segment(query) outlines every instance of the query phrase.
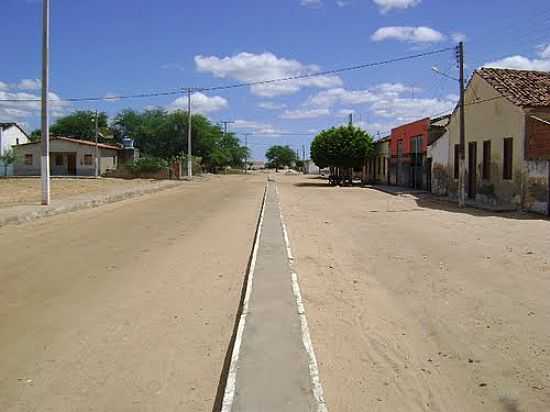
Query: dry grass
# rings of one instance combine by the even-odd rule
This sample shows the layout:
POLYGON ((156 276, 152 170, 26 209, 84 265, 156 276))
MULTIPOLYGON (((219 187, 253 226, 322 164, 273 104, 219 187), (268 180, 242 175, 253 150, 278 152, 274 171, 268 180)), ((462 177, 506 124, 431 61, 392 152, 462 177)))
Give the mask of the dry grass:
MULTIPOLYGON (((55 178, 51 182, 51 191, 52 199, 58 200, 89 193, 99 194, 151 184, 150 180, 137 179, 135 180, 129 180, 105 178, 101 179, 70 179, 72 178, 60 179, 55 178)), ((39 178, 9 178, 7 179, 0 179, 0 208, 23 205, 35 205, 40 203, 40 195, 41 187, 39 178)))

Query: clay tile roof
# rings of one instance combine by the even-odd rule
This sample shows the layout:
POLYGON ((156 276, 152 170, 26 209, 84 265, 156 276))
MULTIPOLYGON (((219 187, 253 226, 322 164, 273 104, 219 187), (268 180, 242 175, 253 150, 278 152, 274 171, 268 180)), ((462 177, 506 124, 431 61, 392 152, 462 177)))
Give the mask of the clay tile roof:
POLYGON ((506 98, 516 105, 524 107, 535 107, 550 106, 550 72, 488 68, 481 68, 476 73, 485 80, 496 90, 506 98))

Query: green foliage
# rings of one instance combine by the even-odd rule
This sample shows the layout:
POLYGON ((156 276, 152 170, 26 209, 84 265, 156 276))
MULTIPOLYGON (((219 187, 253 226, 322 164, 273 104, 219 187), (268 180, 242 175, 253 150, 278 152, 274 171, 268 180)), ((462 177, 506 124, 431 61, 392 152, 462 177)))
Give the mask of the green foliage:
MULTIPOLYGON (((52 135, 56 135, 68 137, 74 137, 86 140, 95 140, 95 121, 96 115, 95 111, 75 111, 75 112, 56 120, 54 124, 50 126, 50 132, 52 135)), ((99 132, 103 135, 109 135, 108 118, 106 113, 102 112, 98 114, 98 122, 99 132)), ((39 137, 41 131, 37 131, 39 137)))
POLYGON ((281 168, 285 166, 290 166, 297 160, 296 153, 288 146, 275 145, 269 148, 266 153, 266 158, 268 159, 270 166, 277 169, 281 168))
POLYGON ((9 166, 15 163, 19 158, 18 154, 12 149, 10 149, 6 151, 1 155, 0 156, 0 162, 3 163, 4 167, 4 176, 7 176, 7 172, 8 166, 9 166))
MULTIPOLYGON (((124 137, 128 137, 134 140, 136 146, 145 154, 149 156, 168 159, 187 153, 187 145, 188 117, 186 112, 180 111, 170 112, 160 109, 153 109, 142 112, 131 110, 122 111, 114 118, 112 126, 114 137, 120 141, 124 137)), ((248 149, 240 145, 239 141, 233 133, 224 134, 219 127, 200 114, 194 114, 192 118, 192 154, 202 158, 203 166, 212 171, 227 166, 241 167, 248 154, 248 149)))
POLYGON ((29 137, 29 139, 31 142, 35 142, 40 141, 41 137, 41 129, 36 129, 32 131, 29 137))
POLYGON ((371 137, 362 129, 351 126, 340 126, 342 127, 328 129, 323 131, 316 136, 311 145, 311 157, 315 164, 321 168, 329 167, 350 168, 356 168, 361 167, 366 159, 371 158, 374 154, 374 145, 371 137))
POLYGON ((168 168, 169 164, 166 160, 153 157, 143 157, 127 165, 128 169, 134 174, 147 173, 155 173, 168 168))

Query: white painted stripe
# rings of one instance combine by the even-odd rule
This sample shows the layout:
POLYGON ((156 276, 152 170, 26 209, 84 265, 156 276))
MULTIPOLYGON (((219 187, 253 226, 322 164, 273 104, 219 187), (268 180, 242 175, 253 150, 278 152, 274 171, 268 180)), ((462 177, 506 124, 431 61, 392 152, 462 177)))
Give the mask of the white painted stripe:
POLYGON ((232 354, 222 405, 221 412, 230 412, 234 401, 236 386, 236 378, 240 353, 240 349, 245 326, 251 292, 252 288, 254 273, 258 250, 259 241, 262 229, 265 209, 266 197, 267 197, 268 183, 266 183, 256 235, 254 241, 253 250, 248 275, 242 311, 239 321, 232 354))
MULTIPOLYGON (((292 289, 296 299, 297 310, 301 325, 302 337, 303 344, 308 356, 308 362, 310 377, 312 384, 313 395, 317 403, 317 412, 328 412, 328 408, 324 399, 323 390, 320 380, 320 375, 318 365, 312 343, 300 289, 297 274, 293 271, 291 274, 292 289)), ((281 221, 287 253, 290 265, 292 265, 294 257, 293 257, 289 241, 286 224, 285 224, 279 199, 277 185, 276 187, 277 199, 279 206, 281 221)))

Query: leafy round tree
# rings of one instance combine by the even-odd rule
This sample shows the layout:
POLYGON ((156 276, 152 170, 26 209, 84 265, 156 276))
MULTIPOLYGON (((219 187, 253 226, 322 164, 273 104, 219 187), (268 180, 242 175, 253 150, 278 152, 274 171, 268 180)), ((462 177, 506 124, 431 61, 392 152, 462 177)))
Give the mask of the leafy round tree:
POLYGON ((288 146, 284 146, 276 145, 269 148, 266 153, 266 157, 270 163, 271 167, 273 167, 277 170, 285 166, 291 166, 297 159, 296 153, 288 146))
POLYGON ((374 147, 372 139, 364 130, 351 126, 343 126, 341 127, 328 129, 323 131, 316 136, 311 145, 311 157, 315 164, 321 168, 329 167, 346 168, 357 168, 362 166, 365 160, 371 157, 374 152, 374 147))

